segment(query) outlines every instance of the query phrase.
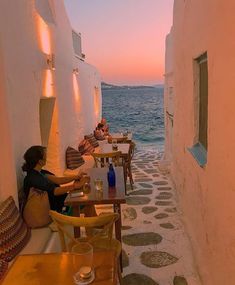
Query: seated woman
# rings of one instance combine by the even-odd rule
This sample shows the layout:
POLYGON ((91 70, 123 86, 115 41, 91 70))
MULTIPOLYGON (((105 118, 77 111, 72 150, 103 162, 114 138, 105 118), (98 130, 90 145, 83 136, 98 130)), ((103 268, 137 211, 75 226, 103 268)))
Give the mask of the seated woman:
POLYGON ((101 119, 101 124, 103 125, 102 129, 104 133, 105 136, 109 135, 109 125, 107 123, 106 119, 104 118, 101 119))
MULTIPOLYGON (((25 162, 22 168, 27 174, 24 180, 24 190, 27 199, 29 194, 30 188, 33 187, 47 192, 51 209, 56 211, 61 212, 64 205, 64 201, 68 193, 69 193, 82 187, 87 180, 87 179, 82 172, 76 175, 68 177, 57 177, 52 173, 48 171, 42 169, 46 163, 46 148, 41 146, 32 146, 25 152, 24 157, 25 162), (74 181, 74 183, 70 185, 62 185, 68 183, 74 181)), ((96 216, 95 207, 91 206, 84 207, 84 212, 86 216, 96 216)))
POLYGON ((94 130, 94 135, 97 140, 105 140, 105 135, 103 131, 103 124, 99 123, 97 126, 95 132, 94 130))

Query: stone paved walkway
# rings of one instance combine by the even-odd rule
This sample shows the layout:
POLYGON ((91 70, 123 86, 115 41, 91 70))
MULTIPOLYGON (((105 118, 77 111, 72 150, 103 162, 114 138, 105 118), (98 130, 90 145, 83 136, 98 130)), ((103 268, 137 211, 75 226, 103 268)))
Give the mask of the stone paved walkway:
POLYGON ((175 191, 168 176, 161 173, 158 166, 159 156, 153 152, 136 152, 133 162, 134 191, 129 191, 129 195, 127 198, 127 204, 122 206, 122 217, 123 225, 122 229, 123 249, 123 258, 124 268, 123 273, 125 285, 201 285, 195 269, 190 244, 181 221, 181 216, 177 208, 176 195, 175 191))

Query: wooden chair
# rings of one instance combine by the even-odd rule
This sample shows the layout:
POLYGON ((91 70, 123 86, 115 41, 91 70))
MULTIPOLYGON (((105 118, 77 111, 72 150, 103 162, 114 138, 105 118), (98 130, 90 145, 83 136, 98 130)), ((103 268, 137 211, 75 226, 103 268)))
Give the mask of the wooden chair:
POLYGON ((123 160, 121 156, 121 152, 119 151, 115 152, 107 153, 91 153, 92 157, 93 156, 95 163, 95 167, 108 167, 109 165, 109 163, 111 163, 115 166, 122 166, 123 164, 123 160))
MULTIPOLYGON (((128 139, 127 137, 122 137, 124 138, 116 138, 114 139, 118 142, 116 143, 127 143, 128 139)), ((108 143, 112 143, 113 138, 112 137, 108 137, 108 143)))
MULTIPOLYGON (((120 257, 122 248, 121 243, 117 239, 113 238, 113 226, 115 221, 119 218, 119 214, 115 213, 104 213, 98 216, 92 217, 73 217, 64 215, 59 213, 55 211, 50 210, 50 215, 54 222, 57 227, 60 239, 61 245, 61 250, 67 252, 71 251, 71 250, 74 245, 78 245, 84 242, 89 242, 93 247, 93 251, 106 250, 112 250, 116 253, 117 261, 120 257), (86 237, 75 238, 68 230, 68 226, 77 227, 85 227, 86 231, 86 237)), ((118 267, 118 274, 120 285, 122 282, 121 271, 119 262, 117 262, 119 266, 118 267)))
POLYGON ((135 144, 132 140, 130 143, 130 146, 127 160, 125 161, 125 165, 126 179, 128 176, 130 183, 132 191, 133 190, 133 186, 134 182, 132 174, 131 165, 132 158, 133 158, 136 145, 135 144))

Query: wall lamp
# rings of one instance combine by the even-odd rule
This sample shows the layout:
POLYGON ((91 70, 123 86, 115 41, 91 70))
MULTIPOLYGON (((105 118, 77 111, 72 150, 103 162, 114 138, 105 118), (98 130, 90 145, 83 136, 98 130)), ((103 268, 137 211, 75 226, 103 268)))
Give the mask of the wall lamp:
POLYGON ((47 56, 47 64, 49 68, 49 69, 54 70, 55 70, 55 55, 54 54, 50 54, 48 55, 47 56))
POLYGON ((78 73, 78 68, 74 68, 73 70, 73 74, 74 74, 78 75, 79 71, 78 73))

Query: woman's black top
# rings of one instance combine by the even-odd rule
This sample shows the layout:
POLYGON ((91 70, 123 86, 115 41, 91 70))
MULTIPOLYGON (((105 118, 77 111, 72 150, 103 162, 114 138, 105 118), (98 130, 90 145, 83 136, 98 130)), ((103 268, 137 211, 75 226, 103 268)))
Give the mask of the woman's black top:
POLYGON ((38 171, 33 169, 34 170, 28 171, 26 176, 24 180, 24 191, 26 195, 26 199, 28 197, 31 186, 40 190, 45 191, 48 193, 49 202, 50 204, 50 208, 59 212, 61 212, 62 208, 64 205, 64 201, 66 197, 66 194, 61 195, 57 196, 54 195, 54 191, 56 187, 59 187, 59 185, 55 184, 49 180, 46 176, 46 174, 53 175, 55 174, 45 170, 38 171))

